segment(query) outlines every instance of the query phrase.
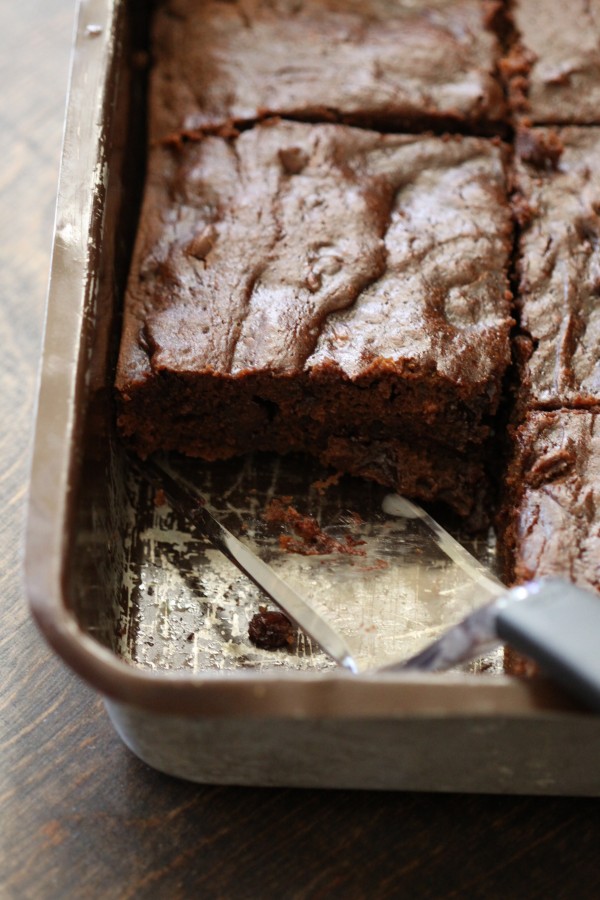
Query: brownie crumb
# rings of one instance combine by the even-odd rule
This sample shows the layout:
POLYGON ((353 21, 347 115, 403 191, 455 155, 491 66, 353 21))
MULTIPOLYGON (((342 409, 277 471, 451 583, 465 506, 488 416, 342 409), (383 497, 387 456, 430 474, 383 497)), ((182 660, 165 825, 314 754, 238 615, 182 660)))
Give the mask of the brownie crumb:
POLYGON ((360 571, 367 572, 378 571, 387 569, 389 567, 389 563, 383 559, 377 558, 373 564, 365 566, 360 566, 360 571))
POLYGON ((521 229, 524 229, 531 223, 537 212, 521 193, 516 192, 511 199, 512 208, 515 219, 521 229))
POLYGON ((337 539, 325 533, 320 527, 316 519, 310 516, 305 516, 300 513, 291 505, 287 505, 276 499, 270 502, 264 512, 264 520, 270 524, 281 524, 290 528, 295 532, 297 538, 287 534, 280 535, 279 542, 281 548, 287 552, 308 556, 338 553, 356 556, 366 556, 366 551, 359 546, 366 542, 349 534, 344 535, 343 539, 337 539))
POLYGON ((295 642, 295 629, 292 623, 283 613, 276 611, 270 611, 262 608, 259 612, 253 616, 250 622, 248 631, 251 642, 260 648, 269 650, 276 649, 286 646, 292 646, 295 642))
POLYGON ((520 128, 517 133, 516 140, 516 152, 521 159, 537 168, 556 170, 564 149, 563 144, 558 134, 553 131, 534 131, 528 128, 520 128))
POLYGON ((311 486, 321 494, 325 493, 329 487, 336 486, 342 478, 344 473, 342 471, 338 471, 324 479, 316 480, 311 486))
POLYGON ((154 505, 159 508, 167 504, 167 500, 165 492, 162 488, 156 488, 154 496, 154 505))
POLYGON ((512 47, 509 54, 499 61, 499 71, 507 89, 510 105, 513 111, 522 115, 529 112, 530 108, 528 96, 529 90, 529 75, 537 59, 536 55, 520 42, 516 42, 512 47))

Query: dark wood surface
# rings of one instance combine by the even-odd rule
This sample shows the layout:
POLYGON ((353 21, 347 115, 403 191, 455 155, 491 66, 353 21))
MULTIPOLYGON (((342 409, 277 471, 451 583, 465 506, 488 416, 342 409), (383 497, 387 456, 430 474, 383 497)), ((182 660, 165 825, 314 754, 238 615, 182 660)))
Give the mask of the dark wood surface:
POLYGON ((592 800, 241 789, 193 786, 159 775, 140 763, 123 747, 107 719, 100 700, 53 656, 28 617, 20 573, 30 440, 48 266, 73 13, 72 0, 21 0, 2 4, 0 128, 0 258, 2 358, 0 404, 2 428, 0 464, 1 535, 0 654, 0 898, 185 898, 190 896, 236 898, 523 897, 600 897, 599 804, 592 800))

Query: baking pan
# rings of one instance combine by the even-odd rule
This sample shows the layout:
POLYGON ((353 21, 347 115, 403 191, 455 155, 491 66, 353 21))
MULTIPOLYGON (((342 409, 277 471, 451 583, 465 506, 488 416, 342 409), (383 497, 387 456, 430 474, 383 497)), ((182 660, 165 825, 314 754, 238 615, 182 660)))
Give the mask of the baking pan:
MULTIPOLYGON (((124 742, 147 763, 165 772, 201 782, 242 784, 550 794, 600 795, 600 717, 583 711, 547 682, 510 679, 491 662, 481 671, 438 675, 346 674, 299 636, 293 651, 271 654, 251 648, 245 639, 245 620, 260 601, 257 592, 201 542, 191 542, 184 526, 133 472, 115 434, 112 387, 123 291, 140 201, 144 168, 148 4, 115 0, 84 0, 79 7, 60 181, 32 475, 26 554, 26 577, 32 612, 46 637, 63 659, 104 697, 109 715, 124 742)), ((319 472, 303 462, 263 457, 210 466, 182 462, 183 471, 207 493, 218 513, 236 524, 259 551, 286 569, 317 602, 334 601, 340 583, 354 598, 368 595, 378 601, 379 649, 391 641, 386 653, 404 654, 402 624, 409 614, 393 602, 396 553, 367 544, 369 556, 338 560, 282 556, 260 512, 273 494, 295 495, 335 528, 368 527, 380 506, 380 490, 348 479, 322 493, 313 488, 319 472)), ((430 562, 415 568, 431 595, 446 569, 430 562)), ((458 618, 456 607, 447 603, 436 624, 441 628, 458 618)), ((414 556, 419 547, 397 540, 414 556)))

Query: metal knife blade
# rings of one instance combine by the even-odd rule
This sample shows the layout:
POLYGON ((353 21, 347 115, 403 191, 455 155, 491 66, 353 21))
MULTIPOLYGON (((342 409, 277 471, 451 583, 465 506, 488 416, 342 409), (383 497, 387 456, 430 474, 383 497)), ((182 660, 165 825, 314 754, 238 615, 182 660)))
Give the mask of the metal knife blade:
POLYGON ((419 653, 405 661, 383 667, 377 671, 442 671, 477 657, 502 643, 508 643, 537 662, 542 670, 588 706, 600 711, 600 596, 559 579, 542 579, 514 588, 472 613, 419 653))
POLYGON ((190 524, 192 529, 196 529, 204 535, 289 617, 293 622, 321 646, 324 651, 341 666, 355 674, 358 668, 349 648, 342 636, 336 632, 318 612, 314 609, 266 563, 262 560, 225 528, 202 503, 202 499, 191 492, 188 486, 163 464, 153 459, 148 459, 143 462, 131 456, 132 465, 145 479, 164 492, 174 510, 181 514, 190 524))

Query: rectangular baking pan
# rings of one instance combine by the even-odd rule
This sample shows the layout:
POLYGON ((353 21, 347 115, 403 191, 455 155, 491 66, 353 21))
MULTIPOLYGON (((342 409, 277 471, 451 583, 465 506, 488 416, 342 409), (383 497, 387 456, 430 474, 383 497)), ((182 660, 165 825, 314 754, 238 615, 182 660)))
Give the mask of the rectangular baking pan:
MULTIPOLYGON (((165 772, 200 782, 263 785, 580 795, 600 796, 600 717, 581 710, 545 681, 516 680, 502 674, 390 675, 348 675, 328 666, 193 666, 181 648, 187 639, 184 607, 178 635, 168 627, 157 650, 154 638, 161 635, 160 622, 154 621, 153 637, 144 641, 145 611, 134 604, 151 564, 159 572, 153 541, 139 539, 151 501, 133 475, 115 433, 112 387, 122 298, 141 195, 145 153, 145 90, 149 4, 119 0, 85 0, 79 6, 59 191, 33 463, 26 551, 26 580, 33 616, 57 653, 104 697, 109 716, 125 743, 147 763, 165 772)), ((200 568, 205 564, 202 559, 191 562, 187 572, 200 568)))

